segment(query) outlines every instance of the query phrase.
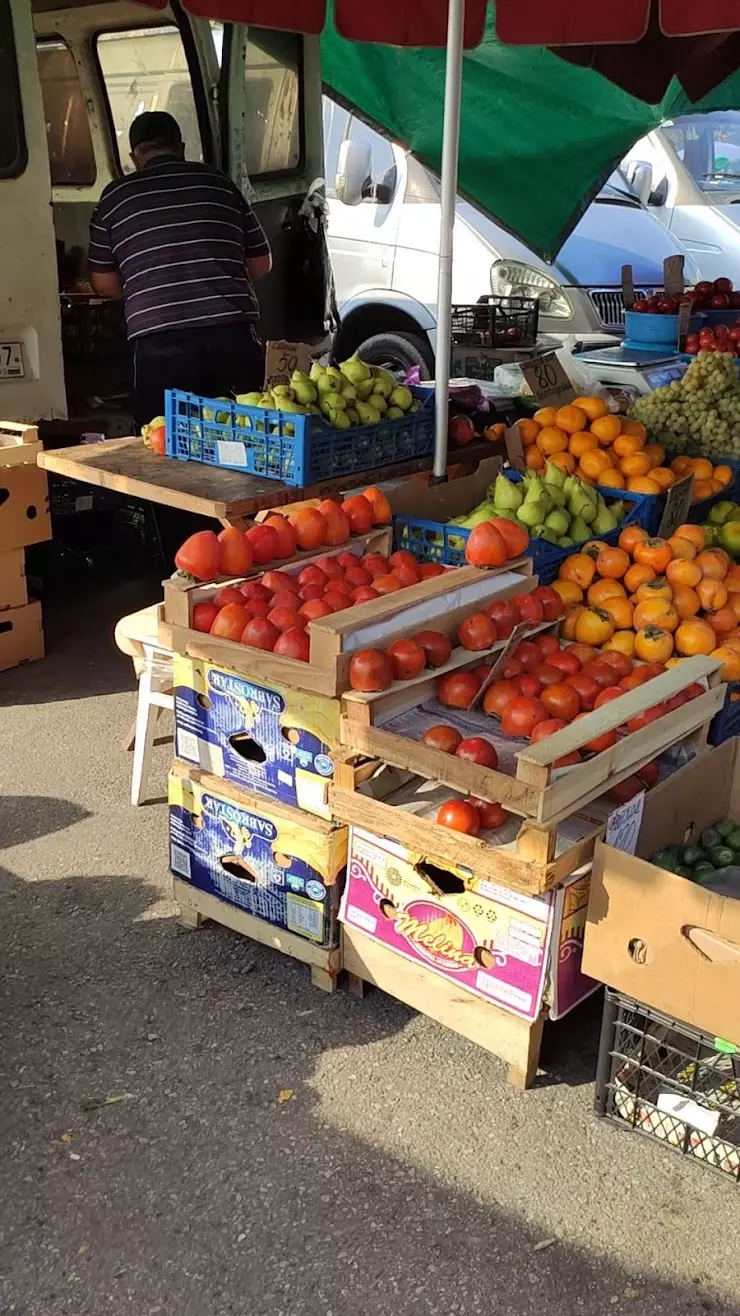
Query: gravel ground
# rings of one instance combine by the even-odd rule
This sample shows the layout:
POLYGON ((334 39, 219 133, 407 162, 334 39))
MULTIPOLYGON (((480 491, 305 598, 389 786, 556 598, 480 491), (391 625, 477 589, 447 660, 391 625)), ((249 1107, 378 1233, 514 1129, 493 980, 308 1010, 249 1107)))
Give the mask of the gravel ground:
MULTIPOLYGON (((128 802, 130 759, 119 747, 135 711, 132 669, 112 646, 112 622, 157 594, 135 587, 87 597, 83 608, 47 608, 48 660, 0 676, 0 860, 3 986, 0 1312, 26 1316, 226 1316, 249 1311, 250 1316, 446 1316, 494 1311, 499 1316, 594 1316, 623 1311, 655 1316, 740 1312, 740 1250, 737 1246, 738 1189, 717 1175, 594 1119, 592 1109, 599 998, 545 1032, 544 1071, 530 1094, 508 1088, 503 1066, 476 1047, 375 992, 359 1004, 342 991, 329 998, 310 988, 307 970, 214 925, 189 933, 176 925, 166 869, 166 809, 162 799, 134 812, 128 802), (90 1110, 90 1097, 123 1098, 90 1110)), ((156 750, 153 789, 161 798, 171 751, 166 743, 156 750)))

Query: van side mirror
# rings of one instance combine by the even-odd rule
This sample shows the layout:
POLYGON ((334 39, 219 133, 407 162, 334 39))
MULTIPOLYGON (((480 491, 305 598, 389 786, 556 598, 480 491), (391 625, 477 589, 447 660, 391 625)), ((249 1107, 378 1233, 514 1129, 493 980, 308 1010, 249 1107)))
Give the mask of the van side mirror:
POLYGON ((371 181, 372 156, 369 144, 346 140, 340 145, 337 170, 335 177, 335 192, 338 200, 347 205, 353 206, 358 205, 369 192, 371 181))
POLYGON ((647 205, 653 188, 653 181, 652 168, 649 162, 640 161, 635 163, 631 173, 631 183, 637 194, 642 205, 647 205))
POLYGON ((668 199, 668 179, 664 176, 652 191, 649 197, 649 204, 653 206, 664 206, 668 199))

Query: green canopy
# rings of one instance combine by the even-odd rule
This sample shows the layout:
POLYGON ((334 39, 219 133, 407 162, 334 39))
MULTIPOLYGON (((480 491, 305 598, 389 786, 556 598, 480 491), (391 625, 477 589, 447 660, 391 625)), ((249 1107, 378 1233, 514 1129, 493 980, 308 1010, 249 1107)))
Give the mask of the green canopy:
MULTIPOLYGON (((698 110, 740 107, 740 72, 696 105, 691 103, 675 78, 662 102, 652 106, 625 93, 596 72, 568 64, 544 48, 503 46, 495 39, 491 22, 482 45, 464 56, 458 189, 548 261, 554 257, 607 176, 636 140, 668 118, 698 110)), ((445 51, 354 43, 341 38, 329 20, 321 39, 323 78, 328 91, 351 106, 439 174, 441 157, 445 51)))

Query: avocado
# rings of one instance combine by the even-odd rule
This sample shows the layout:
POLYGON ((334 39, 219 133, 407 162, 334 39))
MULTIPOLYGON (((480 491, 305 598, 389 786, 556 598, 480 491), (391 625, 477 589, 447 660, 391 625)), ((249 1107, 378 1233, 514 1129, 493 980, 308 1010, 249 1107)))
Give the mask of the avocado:
POLYGON ((694 876, 693 870, 685 866, 680 865, 674 870, 677 875, 688 878, 693 878, 694 876))
POLYGON ((713 877, 716 871, 713 864, 706 860, 704 860, 694 866, 693 872, 695 880, 700 883, 703 878, 713 877))
POLYGON ((696 846, 688 845, 682 848, 681 861, 682 865, 691 868, 706 858, 703 850, 696 846))
POLYGON ((701 836, 701 845, 708 852, 711 848, 721 844, 722 838, 715 828, 711 827, 703 832, 701 836))
POLYGON ((736 829, 736 825, 732 820, 726 819, 714 824, 714 828, 719 834, 723 841, 727 840, 731 834, 736 829))
POLYGON ((708 857, 715 868, 722 868, 733 864, 735 859, 735 855, 730 847, 719 844, 709 848, 708 853, 708 857))
POLYGON ((674 854, 670 853, 669 849, 665 849, 655 853, 651 858, 650 862, 655 865, 665 870, 673 872, 677 866, 677 858, 674 854))
POLYGON ((740 826, 736 826, 732 833, 729 836, 725 838, 726 842, 730 845, 733 850, 740 850, 740 826))

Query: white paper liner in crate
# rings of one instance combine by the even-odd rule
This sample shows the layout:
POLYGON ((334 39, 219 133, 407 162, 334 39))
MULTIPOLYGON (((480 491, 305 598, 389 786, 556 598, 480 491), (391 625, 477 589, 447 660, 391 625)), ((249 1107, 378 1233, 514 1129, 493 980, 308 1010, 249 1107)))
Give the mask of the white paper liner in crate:
MULTIPOLYGON (((391 617, 362 627, 345 638, 345 651, 349 652, 366 647, 386 648, 395 623, 404 635, 413 635, 440 616, 440 609, 442 605, 446 614, 484 599, 488 603, 491 598, 491 584, 494 579, 497 589, 502 591, 507 588, 522 585, 527 578, 515 572, 504 572, 492 577, 484 573, 482 578, 448 593, 424 600, 405 608, 396 618, 391 617)), ((475 660, 475 654, 471 652, 471 660, 475 660)))

